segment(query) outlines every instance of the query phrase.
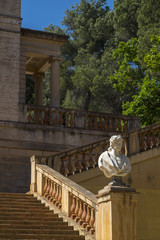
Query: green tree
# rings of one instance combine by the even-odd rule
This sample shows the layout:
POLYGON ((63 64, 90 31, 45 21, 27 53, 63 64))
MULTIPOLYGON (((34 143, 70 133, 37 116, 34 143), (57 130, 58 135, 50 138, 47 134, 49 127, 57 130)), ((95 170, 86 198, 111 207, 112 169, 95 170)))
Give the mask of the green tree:
POLYGON ((114 19, 114 26, 115 34, 118 44, 120 41, 124 41, 126 42, 133 37, 134 38, 136 38, 137 37, 138 25, 137 19, 138 15, 138 11, 140 7, 141 1, 142 0, 116 0, 114 3, 114 16, 113 21, 114 19))
POLYGON ((139 29, 138 31, 139 51, 139 57, 141 61, 141 62, 145 67, 144 58, 145 54, 150 51, 151 46, 151 42, 150 40, 153 34, 154 35, 160 35, 160 1, 154 0, 142 0, 140 9, 139 9, 137 21, 138 21, 138 25, 139 29))
POLYGON ((72 46, 74 46, 74 56, 72 59, 72 68, 75 71, 72 76, 73 88, 68 91, 67 92, 66 98, 62 105, 65 107, 71 107, 71 106, 87 110, 98 111, 113 111, 112 102, 113 104, 113 99, 111 99, 112 91, 115 92, 115 91, 111 85, 111 83, 106 76, 110 75, 110 67, 105 65, 104 59, 108 59, 108 63, 111 56, 111 52, 114 46, 113 12, 110 12, 106 0, 91 0, 89 1, 85 0, 81 0, 80 4, 77 4, 70 9, 66 11, 66 15, 64 19, 63 24, 67 26, 67 33, 70 34, 72 46), (74 99, 73 103, 69 103, 69 99, 74 99), (104 66, 105 68, 105 74, 104 71, 104 66))
POLYGON ((144 125, 152 124, 160 120, 160 82, 159 78, 160 72, 159 56, 160 42, 160 36, 153 36, 151 39, 151 46, 150 51, 145 54, 144 60, 146 67, 142 69, 141 62, 138 57, 139 44, 137 39, 132 39, 125 43, 124 42, 120 43, 118 48, 114 52, 114 57, 118 60, 119 67, 115 74, 110 77, 114 83, 114 87, 120 90, 127 98, 124 97, 124 100, 122 106, 124 114, 131 115, 136 115, 141 117, 141 123, 144 125))

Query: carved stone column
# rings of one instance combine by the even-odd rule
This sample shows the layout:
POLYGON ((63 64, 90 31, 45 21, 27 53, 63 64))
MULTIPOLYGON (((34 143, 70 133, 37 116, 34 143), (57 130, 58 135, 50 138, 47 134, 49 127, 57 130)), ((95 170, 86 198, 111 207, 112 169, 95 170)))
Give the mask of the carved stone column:
POLYGON ((51 85, 50 89, 51 95, 50 105, 53 107, 60 107, 60 57, 53 57, 51 61, 51 82, 50 87, 51 85))
POLYGON ((35 85, 35 105, 41 105, 39 106, 43 105, 43 80, 45 76, 44 73, 38 73, 34 75, 35 85))

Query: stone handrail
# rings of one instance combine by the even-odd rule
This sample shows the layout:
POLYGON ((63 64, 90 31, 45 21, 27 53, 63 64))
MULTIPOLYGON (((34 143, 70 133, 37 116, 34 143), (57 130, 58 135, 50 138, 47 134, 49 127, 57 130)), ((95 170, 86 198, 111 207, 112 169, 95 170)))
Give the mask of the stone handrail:
MULTIPOLYGON (((102 152, 108 149, 109 145, 109 138, 103 140, 83 146, 62 152, 49 157, 43 158, 39 158, 39 162, 42 162, 47 165, 59 172, 65 176, 68 176, 82 171, 87 170, 92 167, 96 167, 98 164, 98 158, 102 152)), ((150 126, 133 131, 131 131, 128 133, 121 134, 124 140, 123 151, 128 156, 142 152, 151 149, 160 145, 160 123, 154 124, 150 126)))
POLYGON ((23 117, 22 121, 29 122, 27 123, 41 124, 45 125, 65 127, 76 128, 80 128, 88 130, 92 130, 116 132, 121 133, 136 129, 139 127, 139 122, 140 122, 138 117, 133 117, 121 115, 118 116, 116 115, 104 113, 97 113, 86 111, 82 111, 71 109, 60 108, 50 107, 37 106, 33 105, 20 104, 20 109, 23 116, 23 117))
POLYGON ((98 208, 97 200, 94 194, 85 189, 72 181, 66 178, 59 173, 45 165, 36 164, 36 160, 35 156, 31 156, 31 182, 30 191, 33 193, 37 192, 39 196, 42 196, 54 206, 60 209, 63 214, 73 220, 81 226, 79 227, 85 230, 93 236, 95 232, 95 224, 96 212, 98 208))

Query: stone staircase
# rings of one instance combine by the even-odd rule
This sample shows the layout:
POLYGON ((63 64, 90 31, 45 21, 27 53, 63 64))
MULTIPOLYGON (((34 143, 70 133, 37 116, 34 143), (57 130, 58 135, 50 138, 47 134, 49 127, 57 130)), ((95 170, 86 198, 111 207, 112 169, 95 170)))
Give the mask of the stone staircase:
POLYGON ((0 193, 0 240, 7 239, 35 239, 39 240, 43 239, 48 240, 46 239, 55 240, 85 240, 84 236, 79 236, 79 232, 74 230, 72 226, 68 226, 67 222, 63 222, 63 219, 58 217, 58 215, 56 214, 35 198, 31 195, 16 193, 0 193))

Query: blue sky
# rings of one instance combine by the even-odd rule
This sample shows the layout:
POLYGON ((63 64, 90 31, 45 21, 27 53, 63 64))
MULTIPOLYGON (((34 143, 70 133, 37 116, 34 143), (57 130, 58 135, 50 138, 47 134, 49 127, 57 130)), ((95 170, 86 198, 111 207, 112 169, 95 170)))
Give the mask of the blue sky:
MULTIPOLYGON (((57 25, 61 27, 61 21, 62 21, 65 14, 66 9, 70 9, 71 6, 76 4, 80 2, 80 0, 21 0, 21 17, 23 18, 22 23, 22 27, 37 30, 43 30, 43 28, 48 26, 50 24, 57 25)), ((112 10, 113 6, 113 1, 115 0, 108 0, 108 5, 112 10)))

